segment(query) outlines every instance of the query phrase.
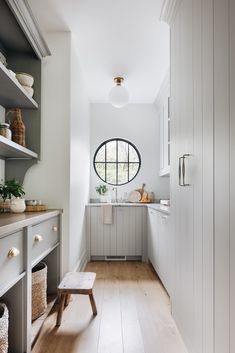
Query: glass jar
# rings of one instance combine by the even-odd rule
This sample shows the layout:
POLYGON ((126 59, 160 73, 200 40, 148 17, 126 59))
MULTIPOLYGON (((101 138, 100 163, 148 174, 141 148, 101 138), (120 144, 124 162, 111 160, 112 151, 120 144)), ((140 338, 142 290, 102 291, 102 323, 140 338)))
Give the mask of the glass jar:
POLYGON ((0 123, 0 135, 1 135, 6 138, 10 140, 12 139, 12 133, 10 129, 9 128, 10 125, 7 123, 0 123))

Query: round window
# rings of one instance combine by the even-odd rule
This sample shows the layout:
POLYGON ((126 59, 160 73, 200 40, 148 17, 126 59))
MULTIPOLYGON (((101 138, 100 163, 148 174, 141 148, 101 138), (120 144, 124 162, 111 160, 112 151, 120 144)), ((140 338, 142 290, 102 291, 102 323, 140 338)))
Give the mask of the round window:
POLYGON ((139 172, 141 164, 141 159, 140 154, 136 147, 130 142, 126 140, 120 138, 116 138, 105 141, 101 144, 96 151, 94 157, 94 168, 96 173, 100 179, 109 184, 116 186, 124 185, 133 180, 139 172))

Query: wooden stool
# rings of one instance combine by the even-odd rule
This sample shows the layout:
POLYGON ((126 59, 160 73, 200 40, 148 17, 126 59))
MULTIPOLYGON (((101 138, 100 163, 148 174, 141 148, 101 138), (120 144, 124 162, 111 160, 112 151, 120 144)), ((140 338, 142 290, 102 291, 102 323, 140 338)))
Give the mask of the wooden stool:
POLYGON ((65 306, 69 305, 70 294, 76 294, 89 295, 89 297, 93 313, 93 315, 97 315, 97 309, 92 290, 93 288, 96 276, 96 273, 88 272, 68 272, 65 276, 62 281, 58 287, 58 293, 60 296, 60 300, 58 312, 57 317, 57 321, 56 326, 60 326, 63 312, 65 306))

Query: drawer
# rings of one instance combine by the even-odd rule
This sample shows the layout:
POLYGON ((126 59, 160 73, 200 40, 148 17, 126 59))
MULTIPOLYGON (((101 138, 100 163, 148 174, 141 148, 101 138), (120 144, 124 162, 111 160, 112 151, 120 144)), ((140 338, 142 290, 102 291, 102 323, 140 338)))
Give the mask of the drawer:
POLYGON ((36 225, 32 227, 31 239, 32 253, 32 262, 34 262, 44 253, 49 250, 55 245, 59 242, 59 217, 55 217, 36 225))
POLYGON ((4 288, 16 278, 24 271, 24 264, 23 260, 24 256, 23 251, 24 248, 23 243, 23 231, 17 232, 0 239, 0 289, 4 288))

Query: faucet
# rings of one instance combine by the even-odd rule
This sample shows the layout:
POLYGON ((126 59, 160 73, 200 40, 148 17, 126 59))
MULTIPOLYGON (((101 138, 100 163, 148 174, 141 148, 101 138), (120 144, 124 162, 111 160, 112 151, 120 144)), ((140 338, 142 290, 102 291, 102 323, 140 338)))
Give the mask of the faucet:
POLYGON ((111 190, 115 191, 115 202, 118 203, 118 198, 117 191, 117 187, 113 187, 113 189, 111 190))

